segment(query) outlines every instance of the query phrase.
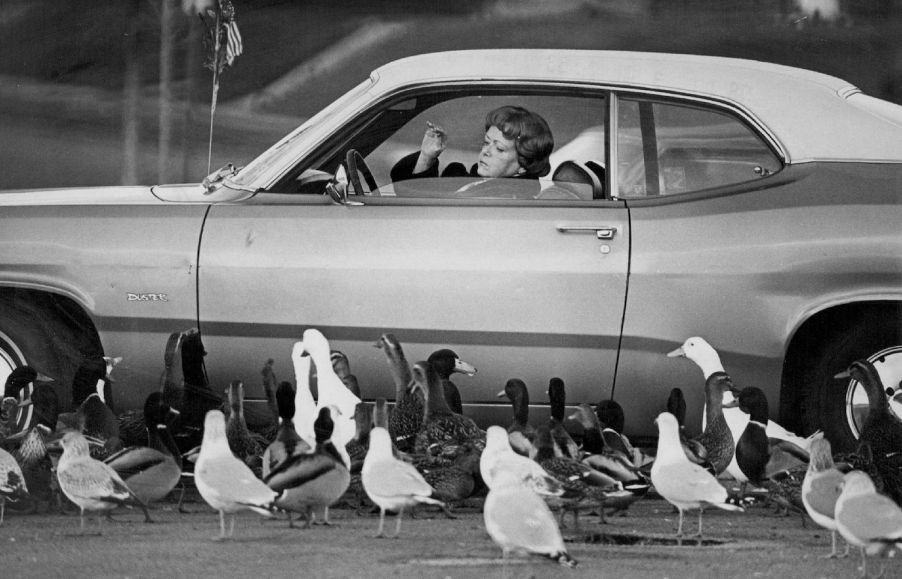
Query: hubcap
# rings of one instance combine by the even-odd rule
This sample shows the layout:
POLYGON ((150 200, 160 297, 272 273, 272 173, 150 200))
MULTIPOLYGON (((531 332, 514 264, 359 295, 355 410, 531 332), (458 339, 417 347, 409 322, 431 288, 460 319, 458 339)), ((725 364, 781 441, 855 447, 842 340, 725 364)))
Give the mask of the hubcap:
MULTIPOLYGON (((875 367, 887 392, 890 409, 898 417, 902 420, 902 345, 898 345, 880 351, 867 358, 875 367)), ((852 432, 858 438, 869 411, 868 399, 864 388, 855 380, 850 380, 847 386, 846 395, 846 418, 852 432)))
MULTIPOLYGON (((17 367, 24 364, 24 355, 4 333, 0 332, 0 383, 5 384, 10 373, 17 367)), ((1 397, 3 392, 0 392, 1 397)))

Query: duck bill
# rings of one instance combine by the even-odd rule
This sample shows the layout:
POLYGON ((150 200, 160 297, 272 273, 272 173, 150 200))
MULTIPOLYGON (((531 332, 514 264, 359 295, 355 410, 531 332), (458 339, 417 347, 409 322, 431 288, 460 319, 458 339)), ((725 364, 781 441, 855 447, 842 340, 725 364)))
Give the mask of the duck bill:
POLYGON ((737 398, 735 398, 731 400, 723 403, 722 406, 724 408, 738 408, 739 406, 739 402, 737 398))
POLYGON ((33 402, 30 398, 23 401, 18 402, 17 407, 19 408, 23 408, 29 406, 33 404, 33 402))
POLYGON ((683 346, 681 346, 676 349, 672 351, 667 353, 666 356, 671 358, 676 357, 685 357, 685 353, 682 347, 683 346))
POLYGON ((506 392, 503 390, 499 392, 498 392, 496 396, 499 398, 503 398, 507 396, 506 392))
POLYGON ((847 379, 851 378, 851 374, 848 370, 844 370, 834 375, 834 379, 838 380, 847 379))
POLYGON ((39 372, 37 376, 34 381, 35 382, 54 382, 53 378, 43 374, 39 372))
POLYGON ((473 376, 477 373, 477 369, 470 364, 460 359, 456 359, 454 368, 453 372, 461 373, 469 376, 473 376))

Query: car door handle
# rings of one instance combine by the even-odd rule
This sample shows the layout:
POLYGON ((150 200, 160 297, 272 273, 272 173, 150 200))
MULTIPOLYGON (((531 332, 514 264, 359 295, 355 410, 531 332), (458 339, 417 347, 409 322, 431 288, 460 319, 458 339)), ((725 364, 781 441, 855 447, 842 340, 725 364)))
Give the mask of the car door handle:
POLYGON ((597 238, 603 240, 610 240, 614 238, 617 231, 617 227, 597 225, 569 225, 563 224, 555 226, 557 230, 562 233, 575 232, 575 233, 584 232, 595 232, 597 238))

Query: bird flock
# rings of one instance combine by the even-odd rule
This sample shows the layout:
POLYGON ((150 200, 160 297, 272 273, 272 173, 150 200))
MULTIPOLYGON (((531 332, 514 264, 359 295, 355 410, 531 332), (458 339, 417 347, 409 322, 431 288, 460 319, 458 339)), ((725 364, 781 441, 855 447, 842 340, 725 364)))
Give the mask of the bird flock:
POLYGON ((207 381, 201 332, 194 328, 168 336, 159 387, 147 397, 142 410, 116 414, 112 373, 121 358, 86 356, 71 385, 72 412, 65 412, 53 379, 26 365, 15 369, 6 381, 0 419, 0 525, 9 502, 33 512, 41 506, 79 513, 79 531, 85 533, 85 514, 96 514, 98 533, 111 512, 122 506, 141 509, 149 523, 153 504, 191 484, 220 518, 218 541, 234 536, 236 513, 247 510, 294 525, 296 515, 306 526, 330 524, 329 508, 338 505, 380 514, 376 537, 399 536, 404 514, 419 508, 438 509, 450 519, 460 507, 481 509, 487 535, 501 550, 505 564, 512 554, 543 556, 569 568, 577 565, 561 535, 569 514, 578 530, 582 514, 597 516, 600 525, 645 497, 659 495, 678 512, 676 543, 684 543, 684 514, 697 511, 696 543, 702 544, 704 511, 711 507, 743 515, 755 497, 764 496, 783 511, 805 515, 832 534, 829 558, 847 557, 851 546, 859 548, 863 576, 870 558, 891 555, 902 547, 902 423, 890 409, 877 371, 868 361, 853 361, 836 379, 856 379, 868 394, 870 409, 855 453, 835 454, 821 432, 800 438, 769 419, 768 401, 761 388, 735 386, 714 348, 701 337, 691 337, 667 355, 693 361, 702 372, 705 406, 700 430, 685 424, 686 399, 679 388, 672 389, 656 419, 658 436, 656 449, 635 448, 623 432, 625 416, 614 400, 578 404, 568 416, 564 379, 551 377, 547 390, 551 420, 541 423, 529 421, 530 391, 522 379, 510 378, 496 396, 511 402, 511 422, 483 428, 465 414, 453 374, 473 376, 478 370, 446 347, 411 365, 397 336, 387 332, 376 338, 395 386, 395 398, 366 401, 347 355, 332 349, 320 330, 308 328, 289 351, 295 381, 278 381, 273 358, 266 361, 260 374, 270 416, 249 428, 244 405, 244 384, 236 379, 217 394, 207 381), (396 517, 393 534, 385 534, 386 514, 396 517), (311 372, 316 372, 316 397, 311 389, 311 372), (840 536, 847 545, 842 553, 837 546, 840 536))

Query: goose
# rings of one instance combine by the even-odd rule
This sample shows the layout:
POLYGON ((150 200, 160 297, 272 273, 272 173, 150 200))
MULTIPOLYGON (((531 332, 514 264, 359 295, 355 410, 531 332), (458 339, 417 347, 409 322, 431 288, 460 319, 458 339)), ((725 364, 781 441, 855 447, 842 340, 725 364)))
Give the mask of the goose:
POLYGON ((505 567, 510 553, 518 552, 543 556, 568 567, 575 567, 578 563, 567 551, 559 528, 547 504, 533 491, 523 485, 519 477, 513 472, 500 471, 488 493, 484 504, 483 515, 486 530, 491 538, 501 548, 505 567))
POLYGON ((317 372, 317 385, 318 395, 316 405, 317 414, 322 408, 333 407, 337 409, 332 418, 335 428, 333 440, 340 453, 344 453, 347 465, 351 464, 346 455, 345 445, 355 434, 354 412, 357 404, 361 402, 360 398, 351 392, 333 370, 330 354, 329 342, 321 332, 314 328, 309 328, 303 332, 302 341, 304 351, 309 353, 317 372))
POLYGON ((869 411, 861 430, 858 447, 869 449, 861 454, 869 454, 871 459, 869 467, 873 469, 876 476, 875 484, 898 504, 902 505, 902 421, 890 408, 885 389, 875 366, 866 360, 857 360, 851 364, 847 370, 836 375, 836 379, 852 379, 858 382, 866 392, 869 403, 869 411))
POLYGON ((246 463, 232 455, 226 435, 226 422, 223 413, 218 410, 209 410, 204 421, 203 438, 194 471, 194 480, 201 497, 220 514, 220 535, 213 540, 223 540, 234 535, 235 514, 242 510, 251 510, 264 516, 271 517, 277 499, 282 495, 271 489, 257 477, 246 463), (231 515, 228 534, 225 527, 225 514, 231 515))
POLYGON ((847 557, 849 553, 850 546, 847 542, 844 554, 837 553, 837 527, 835 517, 835 507, 840 494, 844 473, 837 468, 834 462, 830 443, 825 437, 812 442, 810 449, 810 459, 802 485, 801 496, 805 509, 815 523, 831 532, 832 550, 825 558, 847 557))
POLYGON ((463 414, 462 401, 457 387, 450 378, 453 373, 459 373, 469 376, 475 375, 477 371, 475 367, 461 359, 456 352, 446 347, 433 352, 427 359, 436 369, 442 384, 444 398, 453 412, 457 414, 463 414))
POLYGON ((703 510, 707 505, 730 511, 743 511, 742 507, 727 503, 728 491, 718 482, 714 475, 688 459, 679 442, 679 427, 676 418, 668 412, 662 412, 655 420, 659 432, 656 456, 651 468, 651 481, 657 493, 679 510, 679 520, 677 534, 678 545, 682 545, 684 512, 691 509, 699 509, 697 542, 702 543, 703 510))
POLYGON ((555 444, 563 456, 574 459, 580 459, 579 447, 564 426, 566 407, 565 381, 558 377, 552 377, 549 382, 547 393, 550 401, 550 419, 549 424, 555 444))
MULTIPOLYGON (((717 351, 706 341, 699 337, 689 337, 681 346, 667 354, 668 357, 685 357, 697 364, 701 370, 706 381, 717 372, 729 376, 724 369, 717 351)), ((735 405, 735 394, 731 391, 725 391, 723 397, 724 408, 723 413, 732 434, 734 442, 738 441, 750 418, 735 405)), ((818 433, 805 438, 790 432, 772 420, 768 420, 766 431, 768 438, 775 438, 784 440, 806 451, 818 433)), ((725 470, 734 478, 738 480, 743 477, 736 462, 734 452, 734 457, 725 470)), ((701 429, 705 428, 704 421, 701 429)))
POLYGON ((145 504, 156 502, 167 496, 180 481, 182 470, 181 455, 167 427, 167 420, 174 411, 162 402, 162 395, 158 392, 153 392, 146 398, 143 410, 144 422, 147 426, 147 445, 126 447, 105 459, 105 463, 112 467, 139 500, 145 504))
POLYGON ((20 466, 12 454, 1 448, 0 449, 0 525, 4 524, 5 506, 7 501, 16 502, 29 499, 29 495, 28 490, 22 470, 20 466))
MULTIPOLYGON (((112 467, 90 456, 88 440, 81 433, 74 431, 67 431, 59 441, 63 451, 57 466, 57 477, 61 491, 71 501, 80 508, 80 531, 84 533, 84 523, 85 511, 110 511, 120 506, 127 505, 137 506, 143 510, 146 522, 152 522, 146 506, 130 489, 112 467)), ((99 531, 102 528, 102 518, 98 518, 99 531)))
POLYGON ((471 442, 480 453, 485 447, 485 431, 479 428, 473 420, 463 415, 453 413, 444 399, 442 385, 434 367, 427 361, 416 362, 413 368, 413 376, 418 388, 425 392, 426 405, 422 426, 416 437, 414 448, 416 454, 428 454, 450 457, 456 456, 460 448, 471 442))
POLYGON ((413 451, 417 433, 420 429, 424 418, 424 400, 425 394, 416 388, 411 370, 400 343, 392 333, 383 333, 376 344, 384 352, 395 386, 395 402, 393 411, 389 417, 388 429, 394 443, 398 449, 404 452, 409 452, 413 451))
POLYGON ((274 468, 263 480, 272 490, 281 493, 275 503, 279 508, 289 511, 289 525, 293 527, 290 512, 299 512, 305 515, 305 528, 313 524, 315 511, 323 511, 323 523, 329 525, 328 507, 335 503, 346 491, 350 483, 350 472, 331 441, 334 424, 331 418, 331 408, 321 408, 315 423, 316 446, 312 452, 293 454, 274 468))
POLYGON ((517 452, 528 457, 533 446, 518 441, 524 440, 530 443, 534 439, 536 432, 535 427, 529 423, 529 395, 527 386, 523 380, 514 378, 507 381, 503 389, 496 395, 500 398, 505 396, 510 400, 513 412, 512 421, 507 430, 509 435, 516 433, 520 435, 510 439, 517 452))
POLYGON ((420 504, 429 504, 443 507, 444 503, 434 497, 434 490, 425 480, 415 467, 394 457, 392 453, 392 442, 388 432, 385 428, 378 426, 372 429, 370 436, 370 445, 361 471, 363 487, 367 495, 380 509, 380 519, 377 537, 383 537, 385 512, 389 510, 397 512, 395 538, 400 533, 401 521, 405 509, 420 504))
POLYGON ((301 454, 311 453, 314 449, 298 435, 294 425, 295 407, 295 390, 292 384, 286 380, 278 385, 275 395, 280 421, 275 440, 269 444, 263 454, 261 470, 264 480, 270 472, 290 457, 301 454))
MULTIPOLYGON (((878 493, 873 481, 863 471, 853 470, 845 475, 841 484, 841 492, 836 502, 835 511, 835 518, 837 530, 849 544, 858 547, 860 552, 862 577, 867 577, 867 555, 886 556, 902 550, 902 509, 891 498, 878 493)), ((886 568, 882 568, 877 577, 882 576, 886 568)))

